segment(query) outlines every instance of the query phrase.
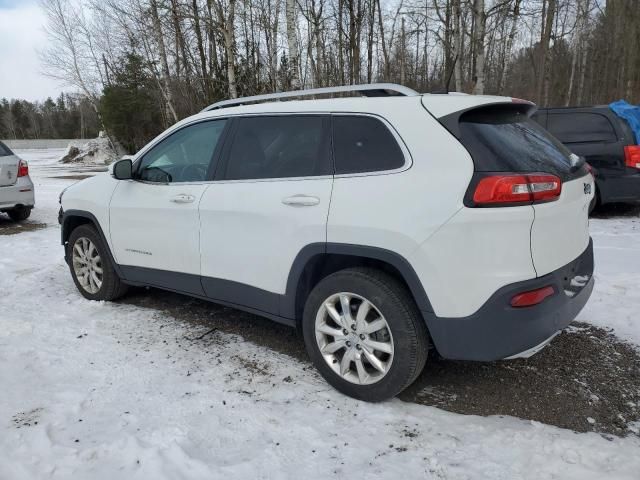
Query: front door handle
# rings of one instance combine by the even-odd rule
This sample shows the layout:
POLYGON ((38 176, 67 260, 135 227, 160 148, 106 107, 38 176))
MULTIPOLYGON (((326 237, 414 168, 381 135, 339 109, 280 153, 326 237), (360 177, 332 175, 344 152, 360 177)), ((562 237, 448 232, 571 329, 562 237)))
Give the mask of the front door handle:
POLYGON ((318 197, 299 194, 300 195, 295 195, 290 197, 284 198, 282 201, 283 204, 291 206, 314 206, 319 204, 320 200, 318 197))
POLYGON ((191 195, 184 194, 180 194, 175 196, 171 199, 172 202, 181 204, 192 203, 195 201, 195 196, 191 195))

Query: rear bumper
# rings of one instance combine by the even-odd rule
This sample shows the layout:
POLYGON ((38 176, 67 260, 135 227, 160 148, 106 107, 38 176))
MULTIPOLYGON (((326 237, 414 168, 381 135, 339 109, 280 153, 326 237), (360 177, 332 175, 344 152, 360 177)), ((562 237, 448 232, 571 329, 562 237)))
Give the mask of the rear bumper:
POLYGON ((596 177, 596 182, 600 195, 601 203, 626 202, 634 203, 640 201, 640 172, 618 176, 596 177))
POLYGON ((439 353, 445 358, 463 360, 490 361, 512 357, 524 356, 529 350, 534 353, 559 331, 567 327, 583 308, 590 296, 594 285, 593 272, 593 245, 591 240, 588 247, 578 258, 561 268, 541 277, 505 286, 499 290, 473 315, 461 318, 449 318, 435 317, 433 313, 423 312, 433 341, 439 353), (510 302, 514 295, 526 291, 540 288, 552 285, 556 293, 538 305, 522 308, 512 308, 510 302))
POLYGON ((14 185, 8 186, 0 186, 0 211, 11 209, 17 206, 22 206, 33 207, 35 203, 34 186, 30 178, 27 176, 25 177, 19 177, 14 185))

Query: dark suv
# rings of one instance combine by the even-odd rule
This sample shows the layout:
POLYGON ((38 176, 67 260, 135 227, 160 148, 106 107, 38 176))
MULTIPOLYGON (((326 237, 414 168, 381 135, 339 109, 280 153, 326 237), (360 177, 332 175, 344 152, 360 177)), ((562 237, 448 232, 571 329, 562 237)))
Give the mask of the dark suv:
POLYGON ((625 120, 617 116, 609 107, 605 106, 556 108, 540 109, 532 117, 576 154, 585 157, 587 162, 593 167, 597 190, 594 205, 618 202, 640 202, 640 146, 637 146, 631 129, 625 120))

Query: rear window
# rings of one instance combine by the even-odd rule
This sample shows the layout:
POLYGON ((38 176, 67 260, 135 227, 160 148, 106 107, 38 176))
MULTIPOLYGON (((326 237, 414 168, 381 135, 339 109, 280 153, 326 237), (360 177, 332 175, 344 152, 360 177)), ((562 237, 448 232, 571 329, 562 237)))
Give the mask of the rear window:
POLYGON ((572 155, 567 148, 536 122, 519 110, 490 107, 470 111, 461 115, 459 122, 460 140, 472 156, 476 171, 483 172, 545 172, 564 177, 570 172, 572 155))
POLYGON ((607 117, 603 115, 595 113, 549 113, 548 118, 547 127, 550 132, 563 143, 611 142, 617 141, 617 137, 613 126, 607 117))
POLYGON ((0 156, 8 156, 13 155, 12 151, 4 144, 1 141, 0 144, 0 156))

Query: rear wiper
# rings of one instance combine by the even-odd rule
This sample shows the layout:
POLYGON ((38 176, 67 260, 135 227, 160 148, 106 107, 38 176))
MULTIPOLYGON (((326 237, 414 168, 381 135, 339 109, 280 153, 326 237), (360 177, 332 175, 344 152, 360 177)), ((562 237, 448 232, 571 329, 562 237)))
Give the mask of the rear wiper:
POLYGON ((571 165, 570 172, 573 173, 579 170, 586 162, 586 160, 584 156, 579 156, 575 154, 572 153, 569 158, 571 165))

